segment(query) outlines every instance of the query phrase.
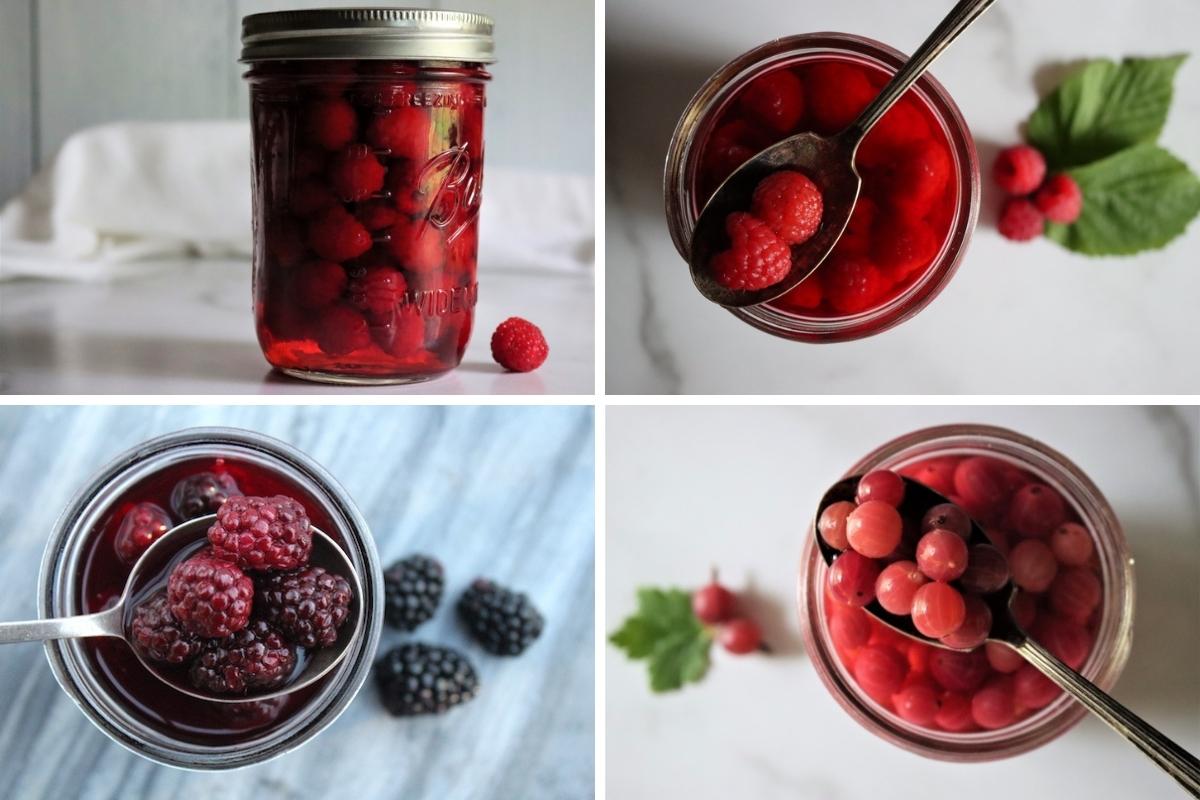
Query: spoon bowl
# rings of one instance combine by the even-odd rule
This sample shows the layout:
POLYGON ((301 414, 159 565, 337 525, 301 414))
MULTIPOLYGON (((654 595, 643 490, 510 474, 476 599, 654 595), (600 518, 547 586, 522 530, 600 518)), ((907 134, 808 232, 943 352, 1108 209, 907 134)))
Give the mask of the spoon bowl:
POLYGON ((353 590, 348 616, 339 631, 337 641, 331 647, 309 650, 297 647, 297 667, 284 686, 276 689, 235 695, 216 695, 198 690, 187 683, 185 667, 162 664, 148 659, 132 641, 131 626, 137 606, 165 587, 160 579, 176 565, 200 550, 207 541, 207 532, 216 518, 214 514, 185 522, 171 529, 152 543, 132 567, 121 596, 111 608, 92 614, 54 619, 0 623, 0 644, 83 637, 104 636, 124 639, 141 664, 156 678, 183 694, 210 702, 237 703, 271 699, 305 688, 326 675, 345 657, 351 643, 356 639, 363 624, 362 586, 352 563, 335 541, 317 527, 312 527, 313 545, 310 564, 346 578, 353 590))

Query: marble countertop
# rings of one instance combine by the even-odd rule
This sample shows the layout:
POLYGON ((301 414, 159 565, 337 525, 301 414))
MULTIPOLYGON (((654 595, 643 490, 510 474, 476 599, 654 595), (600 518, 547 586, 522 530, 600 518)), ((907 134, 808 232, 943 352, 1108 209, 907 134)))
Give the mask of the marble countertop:
POLYGON ((606 627, 613 631, 633 609, 638 585, 695 587, 716 564, 724 582, 743 593, 775 654, 736 658, 714 648, 712 669, 703 683, 656 697, 648 689, 644 663, 631 663, 613 646, 606 647, 606 775, 608 796, 625 799, 750 797, 759 800, 842 800, 970 797, 974 800, 1069 797, 1119 798, 1183 796, 1172 781, 1100 721, 1089 717, 1057 741, 1015 759, 974 765, 943 763, 913 755, 867 733, 834 702, 804 654, 793 599, 807 509, 814 507, 827 484, 868 450, 900 434, 937 423, 980 422, 1002 425, 1040 439, 1075 461, 1100 486, 1122 522, 1135 561, 1136 609, 1132 654, 1114 691, 1115 697, 1194 753, 1200 752, 1200 627, 1200 410, 1167 408, 817 407, 610 407, 607 411, 606 627), (736 427, 740 436, 710 435, 736 427))
POLYGON ((0 620, 35 617, 37 573, 48 530, 81 483, 119 453, 153 436, 196 425, 227 425, 256 430, 294 444, 328 468, 353 497, 370 526, 384 566, 416 551, 441 558, 447 569, 447 590, 436 617, 408 636, 385 627, 379 653, 408 639, 451 646, 468 654, 481 680, 479 697, 442 717, 391 718, 380 705, 372 680, 334 724, 300 749, 267 763, 225 773, 190 772, 153 764, 112 743, 84 717, 56 684, 40 645, 29 644, 0 647, 0 776, 0 798, 95 798, 300 800, 304 798, 409 798, 413 800, 578 800, 594 796, 594 539, 593 414, 588 407, 372 407, 0 406, 0 587, 0 620), (486 575, 528 593, 547 617, 547 627, 538 641, 516 660, 490 656, 472 642, 456 621, 451 603, 476 575, 486 575))
POLYGON ((103 285, 26 280, 0 283, 0 391, 15 394, 298 394, 321 395, 404 394, 410 395, 589 394, 594 393, 594 282, 590 274, 497 270, 481 276, 481 298, 476 310, 476 327, 461 366, 444 377, 410 386, 338 387, 294 380, 270 369, 257 344, 250 307, 250 268, 247 262, 209 259, 167 263, 155 275, 103 285), (552 349, 548 362, 531 374, 506 373, 490 357, 490 335, 502 319, 514 314, 533 319, 545 333, 552 349))
MULTIPOLYGON (((822 347, 788 342, 757 331, 707 302, 693 288, 685 265, 670 243, 662 209, 661 170, 671 131, 691 95, 714 70, 735 55, 781 35, 826 30, 856 32, 912 52, 950 5, 949 1, 898 4, 884 0, 788 4, 765 0, 748 0, 720 13, 701 13, 687 0, 611 0, 607 3, 606 388, 609 393, 999 394, 1088 393, 1200 393, 1200 324, 1194 311, 1200 287, 1200 224, 1165 249, 1131 258, 1099 260, 1073 255, 1044 239, 1024 246, 1003 240, 996 231, 997 193, 986 190, 978 227, 954 282, 915 319, 870 340, 822 347)), ((1068 65, 1088 57, 1165 54, 1194 51, 1200 6, 1192 0, 1108 0, 1102 10, 1089 0, 1007 0, 996 4, 932 68, 957 101, 976 139, 982 165, 989 169, 998 148, 1017 142, 1019 126, 1068 65)), ((1178 73, 1174 105, 1162 141, 1173 152, 1200 171, 1200 63, 1192 57, 1178 73)))

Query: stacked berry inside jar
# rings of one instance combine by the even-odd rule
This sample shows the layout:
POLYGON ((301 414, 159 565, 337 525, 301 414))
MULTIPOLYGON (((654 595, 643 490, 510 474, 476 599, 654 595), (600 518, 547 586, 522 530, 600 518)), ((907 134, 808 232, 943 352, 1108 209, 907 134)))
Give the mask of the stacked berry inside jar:
POLYGON ((838 657, 865 695, 913 725, 953 733, 1006 728, 1049 704, 1062 693, 1052 682, 1005 645, 985 641, 992 619, 985 597, 1011 580, 1017 588, 1010 607, 1017 621, 1033 638, 1074 669, 1080 669, 1091 651, 1102 610, 1102 590, 1093 538, 1058 492, 1015 464, 988 456, 948 457, 923 460, 904 467, 902 473, 950 499, 952 503, 928 509, 920 518, 900 517, 904 484, 895 473, 882 471, 863 476, 855 502, 829 505, 818 521, 818 533, 827 544, 842 551, 826 573, 825 608, 827 625, 838 657), (958 650, 944 650, 901 635, 863 609, 872 601, 889 614, 910 615, 917 631, 958 650), (983 525, 991 544, 968 544, 971 518, 983 525))
MULTIPOLYGON (((950 144, 944 129, 919 96, 910 90, 874 127, 857 151, 856 165, 863 179, 862 190, 845 233, 815 274, 768 305, 778 311, 804 317, 834 318, 867 312, 891 302, 920 280, 936 261, 955 216, 958 185, 950 144)), ((891 78, 883 69, 833 56, 822 56, 773 67, 733 92, 699 148, 697 184, 698 200, 702 205, 726 177, 758 151, 804 130, 833 135, 848 126, 891 78)), ((777 244, 758 242, 760 251, 769 254, 790 243, 781 240, 777 244)))
POLYGON ((116 602, 133 566, 151 544, 177 524, 214 513, 218 516, 205 539, 178 552, 138 592, 129 624, 131 645, 115 639, 89 639, 84 645, 102 675, 142 720, 183 739, 209 743, 236 741, 284 721, 299 710, 325 681, 274 698, 216 703, 183 694, 149 673, 130 648, 134 646, 162 677, 199 693, 233 698, 285 689, 303 670, 312 650, 332 645, 343 631, 353 597, 350 583, 343 577, 309 562, 312 551, 312 524, 338 538, 316 501, 299 487, 257 466, 219 459, 193 459, 148 477, 128 489, 105 517, 104 526, 89 539, 81 580, 86 612, 100 611, 116 602))
POLYGON ((483 88, 486 72, 472 68, 426 68, 403 61, 260 62, 251 72, 258 200, 255 299, 258 334, 266 357, 274 366, 295 372, 400 379, 434 375, 458 365, 470 334, 476 297, 477 219, 481 190, 483 88))

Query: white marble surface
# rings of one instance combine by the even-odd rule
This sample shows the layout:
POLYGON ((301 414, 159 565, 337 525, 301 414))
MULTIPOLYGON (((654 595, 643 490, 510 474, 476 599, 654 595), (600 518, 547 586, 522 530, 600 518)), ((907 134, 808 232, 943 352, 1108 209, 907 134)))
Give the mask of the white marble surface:
POLYGON ((108 284, 88 284, 27 281, 0 283, 0 392, 19 394, 335 394, 347 396, 371 393, 443 395, 466 394, 592 394, 594 381, 594 283, 591 274, 524 270, 481 271, 476 326, 461 367, 430 382, 404 386, 346 388, 293 380, 271 370, 257 344, 250 305, 250 267, 247 261, 199 260, 168 264, 155 276, 108 284), (490 334, 506 316, 523 315, 540 325, 551 346, 551 356, 539 370, 525 374, 506 373, 490 357, 490 334))
MULTIPOLYGON (((1046 240, 1020 247, 995 233, 996 195, 986 191, 980 222, 959 273, 941 296, 917 318, 885 334, 860 342, 821 347, 787 342, 758 332, 705 301, 692 287, 685 265, 670 243, 662 212, 661 173, 666 146, 679 113, 703 79, 731 57, 782 34, 829 30, 859 33, 911 52, 951 5, 950 0, 814 2, 746 0, 736 5, 700 8, 688 0, 610 0, 607 4, 607 391, 615 393, 1200 393, 1200 323, 1194 311, 1200 292, 1200 223, 1165 250, 1125 259, 1095 260, 1073 255, 1046 240)), ((999 147, 1015 142, 1018 128, 1067 63, 1090 57, 1192 52, 1200 25, 1200 4, 1192 0, 1003 0, 933 66, 967 118, 986 167, 999 147)), ((1200 64, 1194 57, 1178 73, 1174 106, 1162 142, 1196 169, 1200 167, 1200 64)))
POLYGON ((1042 440, 1070 457, 1100 486, 1123 523, 1136 563, 1136 610, 1133 653, 1113 694, 1193 752, 1200 752, 1200 591, 1200 408, 1051 408, 931 407, 832 408, 610 407, 607 413, 606 629, 611 632, 633 608, 635 586, 646 585, 696 586, 715 563, 728 585, 744 590, 776 654, 737 658, 714 650, 712 669, 703 683, 665 697, 650 694, 643 663, 630 663, 618 649, 605 648, 607 793, 622 800, 745 797, 760 800, 840 800, 968 797, 977 800, 1024 798, 1182 798, 1174 783, 1099 721, 1089 718, 1055 742, 1013 760, 973 765, 946 764, 910 754, 867 733, 832 700, 803 653, 792 599, 806 518, 826 486, 863 453, 894 436, 928 425, 967 421, 1004 425, 1042 440))

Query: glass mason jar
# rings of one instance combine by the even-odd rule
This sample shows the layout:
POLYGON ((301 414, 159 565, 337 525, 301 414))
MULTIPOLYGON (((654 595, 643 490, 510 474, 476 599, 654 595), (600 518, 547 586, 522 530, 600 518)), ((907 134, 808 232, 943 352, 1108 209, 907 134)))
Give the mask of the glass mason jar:
POLYGON ((397 383, 427 380, 459 365, 471 332, 477 294, 476 265, 484 147, 485 65, 493 61, 492 20, 478 14, 418 9, 329 9, 258 14, 244 18, 242 61, 249 64, 253 139, 254 239, 254 304, 257 333, 264 354, 273 367, 295 377, 334 383, 397 383))
MULTIPOLYGON (((1133 562, 1114 511, 1091 480, 1065 456, 1034 440, 1004 428, 976 425, 953 425, 918 430, 882 445, 850 467, 845 475, 861 474, 879 468, 902 470, 925 460, 953 456, 986 456, 1016 465, 1059 493, 1075 517, 1091 534, 1102 591, 1092 648, 1079 671, 1103 690, 1112 689, 1130 654, 1134 605, 1133 562)), ((1015 755, 1043 745, 1065 732, 1088 712, 1062 692, 1045 706, 1001 729, 955 733, 916 726, 872 700, 856 681, 837 654, 828 620, 826 591, 827 568, 816 546, 815 533, 810 525, 802 556, 798 584, 798 604, 806 650, 819 676, 840 706, 869 731, 892 743, 924 756, 959 762, 994 760, 1015 755)))
MULTIPOLYGON (((856 163, 863 178, 862 193, 847 234, 816 273, 781 299, 745 308, 729 308, 730 312, 752 326, 782 338, 817 343, 852 340, 878 334, 916 315, 944 289, 957 269, 978 216, 980 187, 978 159, 973 138, 956 104, 940 83, 927 72, 897 105, 873 129, 858 152, 856 163), (918 263, 878 268, 891 287, 864 307, 832 307, 820 281, 846 249, 846 255, 858 255, 848 238, 862 220, 862 237, 879 237, 877 220, 886 217, 867 205, 881 202, 875 188, 900 171, 893 162, 865 165, 872 136, 892 136, 882 132, 892 113, 914 115, 948 156, 948 179, 936 206, 899 234, 911 242, 917 239, 912 227, 928 225, 924 258, 918 263), (812 291, 807 302, 803 288, 812 291)), ((678 253, 687 261, 694 227, 700 213, 721 178, 755 152, 799 130, 772 131, 737 120, 738 102, 755 79, 776 71, 789 70, 809 80, 809 71, 832 63, 851 67, 865 75, 863 106, 908 58, 888 45, 863 37, 840 33, 813 33, 780 38, 744 53, 717 70, 698 90, 680 117, 669 146, 664 173, 664 196, 669 230, 678 253), (720 140, 724 145, 724 167, 714 177, 706 151, 720 140), (724 141, 738 124, 743 126, 739 140, 724 141)), ((799 128, 833 135, 857 114, 823 125, 819 120, 832 116, 807 110, 799 128)), ((813 107, 813 97, 806 97, 805 106, 813 107)))
POLYGON ((289 494, 302 502, 315 525, 339 542, 361 579, 363 624, 340 663, 316 684, 273 700, 235 705, 205 702, 173 690, 146 671, 123 640, 104 638, 48 641, 44 648, 57 681, 81 710, 108 737, 129 750, 161 764, 200 770, 223 770, 263 762, 300 746, 328 726, 346 709, 367 678, 381 632, 383 595, 382 578, 375 546, 365 522, 344 489, 316 462, 290 445, 253 432, 228 428, 196 428, 158 437, 129 450, 104 467, 72 499, 54 526, 42 560, 39 584, 39 615, 44 618, 96 612, 118 597, 131 567, 114 557, 113 539, 121 519, 132 503, 167 492, 180 477, 210 468, 217 461, 248 491, 289 494))

